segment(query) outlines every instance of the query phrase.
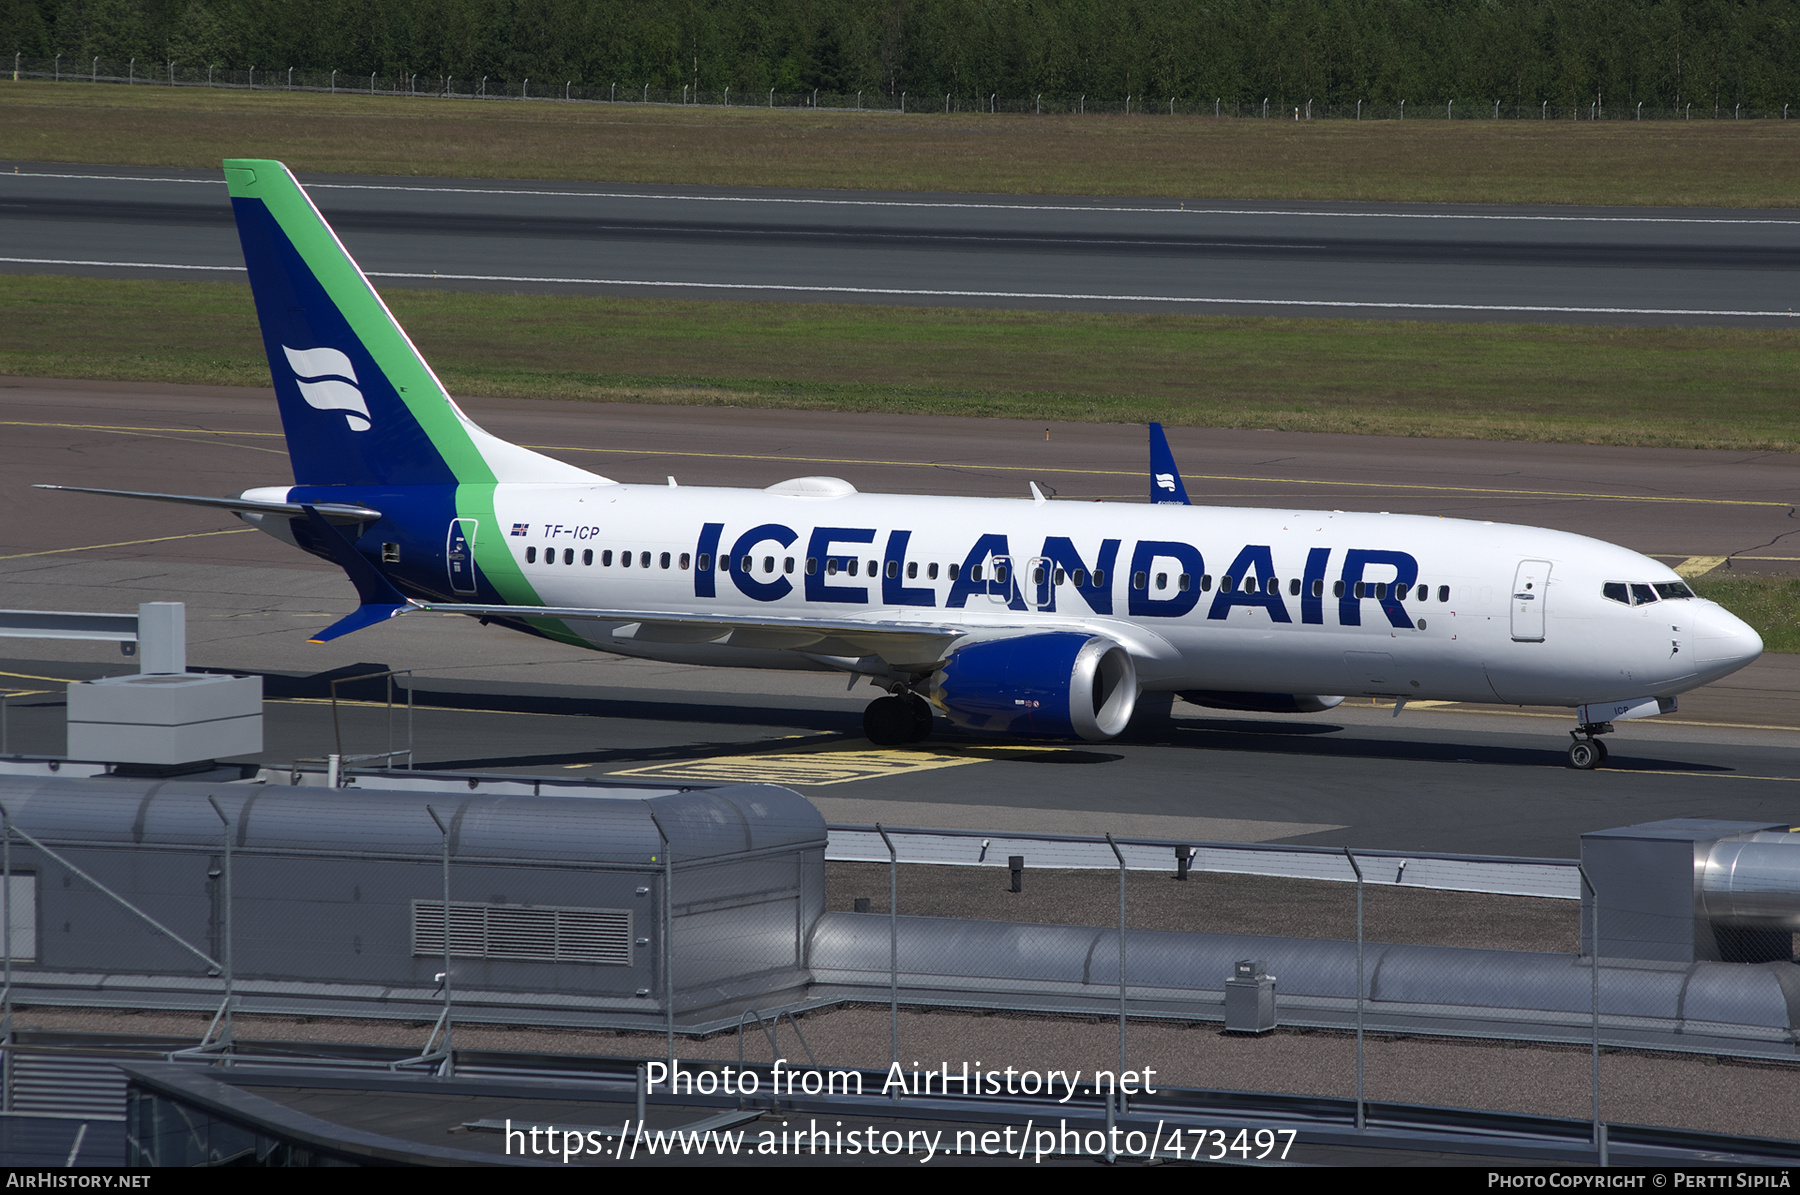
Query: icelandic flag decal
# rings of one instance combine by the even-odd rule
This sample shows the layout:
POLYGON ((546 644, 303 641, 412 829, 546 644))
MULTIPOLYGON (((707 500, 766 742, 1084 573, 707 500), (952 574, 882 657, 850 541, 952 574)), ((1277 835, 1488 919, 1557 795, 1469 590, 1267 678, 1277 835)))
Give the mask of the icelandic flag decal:
POLYGON ((513 523, 509 536, 516 537, 525 537, 528 533, 528 524, 524 523, 513 523))

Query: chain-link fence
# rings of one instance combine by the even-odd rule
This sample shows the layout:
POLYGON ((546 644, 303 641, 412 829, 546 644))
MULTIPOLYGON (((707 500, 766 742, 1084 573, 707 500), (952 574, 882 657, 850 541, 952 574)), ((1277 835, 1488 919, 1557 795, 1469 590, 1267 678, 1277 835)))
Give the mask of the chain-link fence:
POLYGON ((1790 107, 1751 107, 1718 97, 1612 101, 1603 96, 1577 103, 1542 100, 1535 103, 1476 98, 1409 101, 1328 103, 1306 97, 1107 96, 1049 91, 1023 95, 755 89, 690 85, 672 88, 632 82, 309 69, 72 57, 30 58, 15 54, 11 78, 84 83, 217 88, 399 97, 800 109, 921 114, 1174 115, 1243 119, 1314 120, 1584 120, 1629 121, 1786 119, 1790 107))

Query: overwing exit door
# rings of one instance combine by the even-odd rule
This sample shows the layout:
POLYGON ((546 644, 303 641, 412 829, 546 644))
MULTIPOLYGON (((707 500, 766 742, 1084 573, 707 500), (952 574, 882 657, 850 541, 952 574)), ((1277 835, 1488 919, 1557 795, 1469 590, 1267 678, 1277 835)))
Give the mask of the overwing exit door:
POLYGON ((460 594, 475 594, 477 590, 473 556, 473 543, 476 536, 478 521, 473 519, 455 519, 449 526, 446 554, 449 581, 453 592, 460 594))

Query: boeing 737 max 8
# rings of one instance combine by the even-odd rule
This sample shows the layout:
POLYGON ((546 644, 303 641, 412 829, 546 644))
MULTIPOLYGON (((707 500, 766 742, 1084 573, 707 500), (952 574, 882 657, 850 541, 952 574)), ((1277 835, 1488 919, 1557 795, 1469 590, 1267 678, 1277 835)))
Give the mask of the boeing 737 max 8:
POLYGON ((1675 695, 1740 670, 1763 650, 1758 634, 1652 559, 1601 541, 1553 530, 1428 517, 1191 506, 1159 428, 1152 427, 1151 505, 982 499, 863 494, 834 477, 796 477, 759 490, 622 484, 488 435, 461 412, 289 171, 277 161, 228 160, 226 172, 296 483, 251 490, 236 498, 133 494, 228 509, 264 531, 347 570, 362 605, 315 638, 324 641, 413 610, 453 611, 562 642, 632 656, 705 665, 842 670, 885 689, 863 718, 869 739, 887 744, 923 739, 938 711, 957 725, 995 734, 1106 739, 1124 730, 1142 693, 1171 693, 1216 708, 1298 712, 1328 709, 1347 696, 1575 707, 1573 766, 1597 766, 1612 720, 1673 710, 1675 695))

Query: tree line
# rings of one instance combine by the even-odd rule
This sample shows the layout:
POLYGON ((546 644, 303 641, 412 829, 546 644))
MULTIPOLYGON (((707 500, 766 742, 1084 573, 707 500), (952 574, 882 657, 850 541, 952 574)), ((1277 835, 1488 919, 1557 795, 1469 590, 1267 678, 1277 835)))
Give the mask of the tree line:
POLYGON ((1113 100, 1130 95, 1195 103, 1313 99, 1322 104, 1467 101, 1515 106, 1604 104, 1780 106, 1800 100, 1800 8, 1790 0, 0 0, 0 48, 22 54, 206 65, 470 78, 570 80, 587 87, 803 92, 1022 97, 1042 93, 1113 100))

